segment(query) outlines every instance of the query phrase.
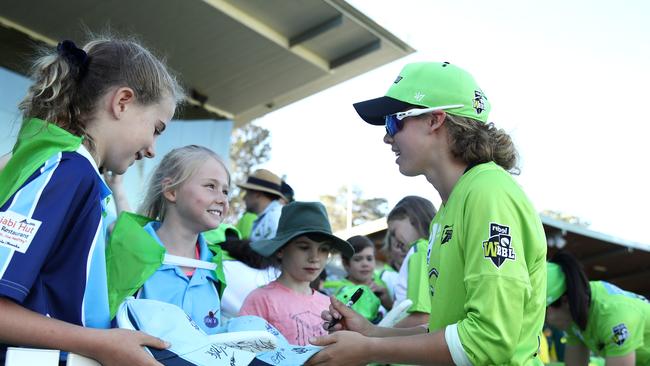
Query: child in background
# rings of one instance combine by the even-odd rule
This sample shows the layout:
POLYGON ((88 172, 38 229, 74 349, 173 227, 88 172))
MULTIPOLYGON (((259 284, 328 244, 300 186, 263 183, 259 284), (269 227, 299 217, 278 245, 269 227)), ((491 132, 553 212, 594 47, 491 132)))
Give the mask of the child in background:
MULTIPOLYGON (((47 49, 35 63, 32 74, 33 84, 19 107, 24 119, 12 156, 0 176, 0 216, 4 219, 26 221, 33 229, 26 244, 16 247, 0 245, 0 343, 57 349, 89 356, 104 365, 150 365, 154 361, 140 346, 167 347, 166 343, 142 333, 120 329, 98 330, 110 327, 105 264, 105 233, 104 229, 105 201, 111 192, 101 178, 100 171, 111 171, 122 175, 135 160, 154 157, 154 141, 167 127, 183 94, 178 84, 159 60, 139 44, 130 40, 96 39, 80 49, 71 41, 60 42, 56 50, 47 49)), ((5 349, 0 348, 0 360, 4 359, 5 349)))
POLYGON ((409 309, 406 318, 396 324, 395 327, 409 327, 428 323, 430 311, 430 295, 426 265, 429 230, 429 224, 437 212, 432 203, 427 199, 416 196, 406 196, 396 204, 387 217, 388 231, 392 245, 399 248, 409 248, 401 266, 395 292, 395 304, 399 303, 405 299, 410 299, 413 303, 409 309))
POLYGON ((342 262, 347 274, 347 278, 337 281, 327 281, 323 287, 333 289, 335 296, 344 303, 347 303, 358 288, 363 288, 363 293, 356 303, 352 305, 352 309, 360 313, 367 319, 374 323, 378 323, 383 317, 388 309, 392 308, 392 300, 384 283, 378 282, 374 275, 375 265, 375 249, 374 244, 370 239, 365 236, 358 235, 352 237, 347 240, 352 246, 355 253, 351 256, 342 255, 342 262))
POLYGON ((251 244, 253 249, 264 256, 272 256, 278 260, 281 270, 281 277, 265 286, 254 290, 245 300, 239 315, 256 315, 264 318, 284 335, 291 344, 307 345, 310 337, 327 334, 322 326, 321 312, 327 309, 330 301, 328 297, 310 288, 310 283, 318 277, 325 266, 332 250, 337 250, 348 256, 352 256, 353 250, 349 243, 336 237, 332 233, 327 213, 323 205, 317 202, 293 202, 283 206, 276 236, 272 239, 256 241, 251 244))
POLYGON ((395 298, 395 288, 397 285, 399 275, 399 271, 409 248, 405 246, 396 246, 391 239, 390 233, 387 229, 381 250, 388 259, 383 265, 375 270, 375 277, 384 282, 391 298, 394 302, 395 298))

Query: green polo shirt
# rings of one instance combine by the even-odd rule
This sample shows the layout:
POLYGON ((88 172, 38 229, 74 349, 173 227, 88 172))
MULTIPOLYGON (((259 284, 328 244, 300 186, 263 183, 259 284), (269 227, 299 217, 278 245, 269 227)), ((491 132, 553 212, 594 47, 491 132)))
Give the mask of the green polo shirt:
POLYGON ((586 329, 582 332, 574 323, 567 332, 567 344, 582 344, 601 357, 610 357, 623 356, 636 351, 636 365, 650 365, 650 303, 643 297, 633 293, 622 290, 614 285, 603 281, 591 281, 590 285, 591 291, 591 299, 586 329))
POLYGON ((545 314, 546 268, 546 240, 541 221, 534 207, 510 174, 494 163, 490 162, 474 166, 459 178, 447 201, 433 219, 428 256, 432 314, 429 325, 431 331, 442 330, 449 325, 456 324, 458 337, 468 359, 474 365, 498 364, 503 365, 521 365, 542 364, 537 355, 539 340, 545 314))

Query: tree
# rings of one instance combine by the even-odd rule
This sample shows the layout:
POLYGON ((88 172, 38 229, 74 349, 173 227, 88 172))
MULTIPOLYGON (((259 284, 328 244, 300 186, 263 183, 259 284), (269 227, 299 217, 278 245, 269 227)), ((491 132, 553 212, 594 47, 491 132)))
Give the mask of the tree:
MULTIPOLYGON (((352 226, 357 226, 369 221, 378 219, 387 215, 388 211, 387 199, 379 198, 363 199, 361 188, 355 187, 351 190, 352 198, 352 226)), ((345 229, 347 225, 348 199, 348 187, 340 187, 335 195, 326 195, 320 196, 320 200, 325 206, 329 216, 333 231, 345 229)))
POLYGON ((229 216, 226 221, 231 222, 236 222, 245 210, 245 205, 243 201, 243 191, 235 183, 244 182, 250 173, 258 166, 268 161, 271 149, 269 138, 270 135, 268 130, 262 127, 249 123, 242 127, 235 129, 232 134, 230 151, 231 179, 232 185, 231 192, 229 216))

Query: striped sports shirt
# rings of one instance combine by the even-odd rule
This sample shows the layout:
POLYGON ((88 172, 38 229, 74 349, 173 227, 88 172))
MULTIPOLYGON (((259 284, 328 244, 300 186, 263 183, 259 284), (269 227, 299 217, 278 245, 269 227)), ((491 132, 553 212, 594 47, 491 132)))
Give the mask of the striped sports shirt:
POLYGON ((0 245, 0 296, 12 299, 26 308, 44 315, 74 324, 97 328, 110 328, 106 279, 105 248, 105 229, 103 220, 106 200, 111 192, 102 179, 95 163, 88 150, 81 145, 77 151, 56 153, 34 172, 20 188, 0 209, 0 215, 20 215, 41 223, 24 253, 5 245, 0 245))

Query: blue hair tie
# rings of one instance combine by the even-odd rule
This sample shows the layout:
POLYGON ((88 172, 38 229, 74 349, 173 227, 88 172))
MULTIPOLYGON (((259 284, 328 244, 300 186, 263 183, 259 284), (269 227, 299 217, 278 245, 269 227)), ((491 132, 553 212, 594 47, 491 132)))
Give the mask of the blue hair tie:
POLYGON ((74 66, 78 69, 78 78, 80 79, 85 73, 87 69, 89 58, 87 54, 84 50, 77 47, 74 42, 69 40, 65 40, 57 45, 57 50, 58 54, 66 60, 70 64, 74 66))

